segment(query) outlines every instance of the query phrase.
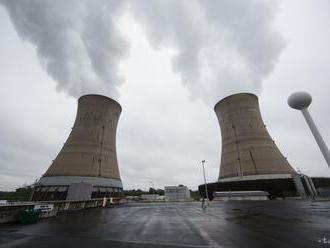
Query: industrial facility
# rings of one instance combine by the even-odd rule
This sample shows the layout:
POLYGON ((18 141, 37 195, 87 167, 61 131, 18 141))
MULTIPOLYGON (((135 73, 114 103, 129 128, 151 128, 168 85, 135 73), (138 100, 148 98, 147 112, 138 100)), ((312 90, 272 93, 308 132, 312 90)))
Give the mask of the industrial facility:
POLYGON ((33 194, 31 199, 35 201, 56 200, 87 200, 93 198, 122 196, 122 184, 118 166, 116 148, 116 133, 117 125, 121 111, 121 107, 119 103, 112 99, 101 95, 84 95, 78 99, 78 109, 74 125, 70 134, 67 140, 57 156, 46 172, 35 185, 33 194))
MULTIPOLYGON (((258 99, 256 95, 248 93, 241 93, 226 97, 217 103, 214 108, 221 129, 222 143, 222 150, 219 177, 217 182, 208 184, 207 189, 211 199, 213 192, 230 191, 263 191, 268 192, 270 198, 283 197, 293 197, 298 196, 305 197, 310 196, 315 197, 319 194, 318 187, 322 192, 322 187, 330 186, 325 178, 316 178, 312 179, 304 175, 300 175, 294 170, 278 148, 268 132, 261 116, 258 99)), ((199 189, 205 197, 206 195, 204 185, 200 185, 199 189)))
MULTIPOLYGON (((208 197, 212 198, 214 192, 224 192, 239 191, 243 194, 249 191, 250 196, 255 191, 263 191, 270 199, 280 197, 316 197, 329 194, 330 180, 326 178, 312 178, 297 173, 282 154, 269 134, 262 119, 257 96, 249 93, 241 93, 226 97, 217 103, 214 108, 220 125, 222 137, 222 150, 219 177, 217 182, 207 184, 208 197)), ((88 200, 94 198, 123 196, 122 185, 119 172, 116 149, 116 131, 121 109, 120 104, 110 98, 100 95, 84 95, 78 99, 78 108, 75 123, 67 140, 58 155, 45 173, 35 185, 31 200, 36 201, 77 200, 88 200)), ((165 201, 186 201, 191 199, 189 189, 184 185, 165 187, 165 201)), ((205 186, 200 184, 199 189, 202 195, 206 196, 205 186)))

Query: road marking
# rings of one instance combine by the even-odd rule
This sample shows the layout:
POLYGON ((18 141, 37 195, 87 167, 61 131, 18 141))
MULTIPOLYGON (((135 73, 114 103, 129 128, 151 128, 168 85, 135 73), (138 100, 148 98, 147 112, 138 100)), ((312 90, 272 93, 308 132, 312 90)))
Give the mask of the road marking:
POLYGON ((26 237, 24 238, 20 238, 22 239, 12 241, 2 244, 0 244, 0 248, 5 248, 18 247, 23 244, 26 243, 32 239, 34 237, 26 237))
MULTIPOLYGON (((180 208, 176 207, 177 213, 182 217, 185 222, 189 222, 198 233, 208 244, 207 248, 208 247, 221 248, 224 246, 221 246, 213 239, 209 236, 205 230, 198 226, 192 221, 190 219, 186 218, 182 215, 181 210, 180 208)), ((192 209, 195 210, 197 209, 192 209)))
MULTIPOLYGON (((161 242, 143 241, 129 240, 111 239, 102 239, 104 240, 118 242, 128 243, 139 244, 154 245, 155 247, 160 246, 166 246, 179 247, 183 247, 200 248, 208 248, 215 247, 215 246, 203 245, 182 244, 178 244, 169 242, 161 242)), ((216 247, 220 247, 218 246, 216 246, 216 247)))
POLYGON ((193 223, 192 224, 198 231, 201 237, 206 240, 209 245, 209 247, 220 248, 224 247, 222 246, 221 246, 214 240, 209 236, 205 230, 197 226, 193 223))

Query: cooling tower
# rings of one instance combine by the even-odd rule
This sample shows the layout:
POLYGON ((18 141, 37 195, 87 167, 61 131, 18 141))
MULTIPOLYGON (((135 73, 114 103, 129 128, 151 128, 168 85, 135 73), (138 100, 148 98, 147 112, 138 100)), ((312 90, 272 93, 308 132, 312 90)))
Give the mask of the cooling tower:
POLYGON ((36 185, 32 200, 58 200, 63 199, 76 200, 110 196, 119 196, 123 190, 118 167, 116 151, 116 133, 117 125, 121 111, 121 107, 119 103, 107 97, 99 95, 84 95, 78 99, 78 108, 76 118, 71 132, 63 147, 49 168, 36 185))
POLYGON ((219 178, 219 181, 227 181, 249 179, 290 178, 295 172, 286 159, 281 153, 274 142, 266 129, 260 113, 259 105, 257 96, 247 93, 242 93, 229 96, 223 99, 216 104, 214 108, 220 125, 222 138, 222 151, 219 178))
POLYGON ((249 93, 241 93, 226 97, 217 103, 214 108, 221 128, 222 144, 222 149, 219 178, 217 182, 209 183, 207 186, 208 194, 206 194, 204 185, 199 185, 199 191, 203 197, 210 196, 225 194, 235 196, 235 191, 239 191, 242 200, 246 196, 252 195, 257 192, 263 191, 268 194, 270 199, 293 197, 299 197, 304 198, 309 197, 314 198, 322 194, 326 195, 327 190, 326 185, 329 185, 330 181, 324 178, 312 178, 295 172, 286 159, 281 153, 269 134, 262 119, 257 96, 249 93))

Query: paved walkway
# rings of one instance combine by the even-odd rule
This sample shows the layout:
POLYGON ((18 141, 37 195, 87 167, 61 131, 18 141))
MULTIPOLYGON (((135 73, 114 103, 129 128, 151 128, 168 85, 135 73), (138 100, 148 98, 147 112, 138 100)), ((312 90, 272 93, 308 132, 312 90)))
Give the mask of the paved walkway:
POLYGON ((262 202, 238 202, 216 203, 211 202, 211 206, 205 210, 201 209, 201 203, 151 204, 137 204, 105 209, 93 209, 75 212, 53 218, 43 220, 36 224, 30 225, 22 225, 14 224, 0 225, 0 248, 17 247, 58 247, 62 248, 69 247, 161 247, 307 247, 330 247, 330 202, 276 201, 266 201, 262 202))

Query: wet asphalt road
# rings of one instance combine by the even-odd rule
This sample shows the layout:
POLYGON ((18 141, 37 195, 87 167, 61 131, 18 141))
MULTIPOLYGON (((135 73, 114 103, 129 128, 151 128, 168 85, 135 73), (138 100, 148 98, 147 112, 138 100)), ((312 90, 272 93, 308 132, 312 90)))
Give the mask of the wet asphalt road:
POLYGON ((212 202, 209 208, 202 210, 200 203, 150 204, 136 204, 110 208, 79 211, 52 218, 41 220, 38 224, 28 225, 10 224, 0 225, 0 248, 17 247, 29 247, 33 248, 46 247, 83 247, 184 247, 330 247, 330 202, 286 201, 265 201, 263 202, 234 202, 218 203, 212 202))

